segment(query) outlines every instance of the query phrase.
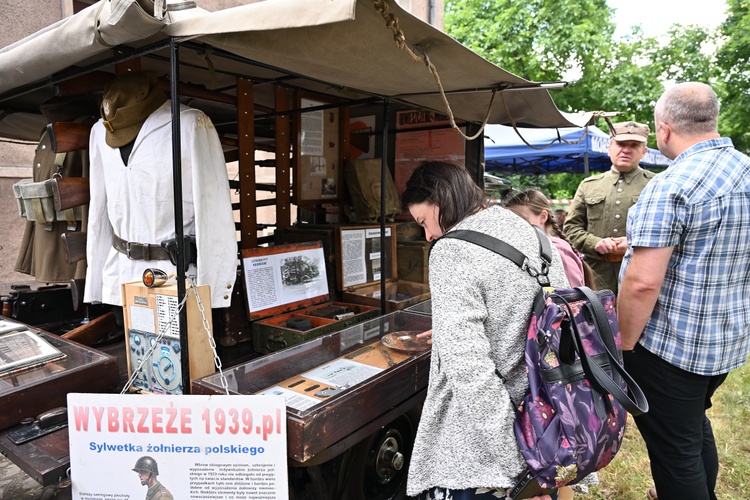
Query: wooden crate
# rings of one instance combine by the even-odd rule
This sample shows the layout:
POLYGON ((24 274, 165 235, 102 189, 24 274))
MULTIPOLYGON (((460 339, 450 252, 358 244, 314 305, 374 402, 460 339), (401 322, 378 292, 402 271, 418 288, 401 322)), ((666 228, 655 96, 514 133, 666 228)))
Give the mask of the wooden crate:
POLYGON ((425 241, 399 241, 397 244, 398 276, 399 280, 414 282, 425 283, 429 283, 429 269, 428 265, 429 261, 429 253, 432 243, 425 241))
POLYGON ((243 250, 243 264, 247 272, 245 283, 249 297, 267 297, 273 295, 278 299, 265 305, 261 299, 249 304, 249 319, 253 321, 252 329, 254 350, 261 353, 269 353, 337 331, 380 314, 380 307, 329 301, 327 279, 323 279, 322 271, 328 268, 322 262, 327 259, 320 241, 243 250), (304 331, 288 326, 289 320, 309 320, 312 326, 304 331), (345 309, 349 312, 340 317, 341 313, 323 317, 319 316, 324 309, 345 309), (277 275, 273 285, 269 281, 273 275, 277 275), (262 269, 261 274, 255 273, 252 269, 262 269), (296 265, 290 269, 288 262, 296 265))
MULTIPOLYGON (((431 298, 428 284, 395 280, 386 283, 386 312, 391 312, 398 311, 431 298)), ((368 305, 379 305, 381 302, 381 288, 379 283, 354 287, 348 290, 343 293, 343 300, 350 302, 368 305)))
POLYGON ((253 323, 253 347, 257 352, 268 353, 299 344, 332 332, 338 331, 365 320, 374 318, 380 314, 379 307, 339 302, 325 302, 321 304, 290 313, 280 315, 257 321, 253 323), (342 318, 325 317, 317 316, 320 311, 333 308, 340 308, 348 310, 350 314, 344 313, 335 316, 347 316, 342 318), (288 321, 295 319, 303 319, 311 322, 311 328, 304 331, 288 327, 288 321))

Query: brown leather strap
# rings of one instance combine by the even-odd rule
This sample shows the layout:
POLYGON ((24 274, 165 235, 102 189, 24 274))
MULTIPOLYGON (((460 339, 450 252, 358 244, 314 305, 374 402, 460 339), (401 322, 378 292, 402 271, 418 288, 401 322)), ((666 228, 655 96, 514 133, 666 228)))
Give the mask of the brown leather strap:
POLYGON ((113 241, 112 246, 119 252, 125 254, 130 260, 142 260, 146 261, 157 260, 170 260, 168 252, 158 244, 147 244, 135 242, 129 242, 121 238, 113 233, 113 241))
POLYGON ((610 253, 608 254, 604 254, 600 255, 601 260, 612 263, 621 262, 623 259, 624 254, 620 253, 610 253))

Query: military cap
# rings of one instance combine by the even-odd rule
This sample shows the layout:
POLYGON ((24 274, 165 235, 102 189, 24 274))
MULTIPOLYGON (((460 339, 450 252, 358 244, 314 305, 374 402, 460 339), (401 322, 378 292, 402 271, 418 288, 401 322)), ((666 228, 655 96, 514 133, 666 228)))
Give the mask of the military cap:
POLYGON ((129 143, 135 139, 144 121, 168 99, 158 84, 156 74, 152 71, 142 71, 128 74, 111 81, 105 87, 100 111, 106 131, 105 138, 106 144, 113 148, 119 148, 129 143))
POLYGON ((646 143, 650 132, 648 125, 630 121, 621 123, 614 124, 614 129, 611 134, 612 138, 617 141, 636 141, 646 143))

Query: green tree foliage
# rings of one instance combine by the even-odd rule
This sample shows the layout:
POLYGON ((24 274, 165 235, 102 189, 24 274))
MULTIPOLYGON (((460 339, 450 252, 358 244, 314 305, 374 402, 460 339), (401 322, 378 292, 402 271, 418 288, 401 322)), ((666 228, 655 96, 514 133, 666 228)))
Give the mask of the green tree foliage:
POLYGON ((551 199, 572 199, 578 186, 585 176, 584 174, 558 173, 560 174, 542 175, 508 175, 504 177, 510 181, 515 189, 519 189, 532 186, 537 188, 551 199))
MULTIPOLYGON (((633 120, 649 124, 653 128, 653 106, 667 84, 688 81, 700 81, 710 83, 722 100, 721 133, 732 138, 737 148, 750 150, 750 56, 750 0, 727 0, 730 15, 717 34, 697 26, 674 25, 663 37, 646 37, 640 27, 635 27, 629 35, 616 40, 614 34, 613 12, 604 0, 445 0, 445 28, 447 33, 492 62, 517 75, 533 81, 570 80, 568 88, 551 92, 557 106, 564 111, 615 111, 621 114, 615 121, 633 120)), ((556 176, 508 176, 516 188, 534 184, 554 198, 571 198, 582 177, 560 174, 556 176)), ((597 126, 607 131, 607 124, 601 119, 597 126)), ((653 133, 648 146, 656 147, 653 133)))
POLYGON ((720 28, 723 43, 717 54, 717 63, 722 72, 721 78, 724 83, 724 91, 722 96, 722 112, 720 118, 720 132, 731 137, 736 147, 745 152, 750 152, 750 99, 750 0, 727 0, 728 16, 720 28))
MULTIPOLYGON (((445 7, 446 32, 476 52, 514 74, 533 81, 558 81, 569 71, 580 71, 582 82, 596 79, 602 65, 610 56, 610 43, 615 27, 612 21, 612 11, 603 0, 446 0, 445 7)), ((566 92, 554 97, 560 100, 559 106, 564 109, 576 107, 574 101, 569 105, 567 101, 570 93, 566 92)))
MULTIPOLYGON (((663 39, 644 36, 640 27, 635 27, 632 32, 614 45, 612 60, 605 65, 600 78, 587 85, 582 108, 618 111, 623 118, 649 124, 653 130, 653 108, 657 99, 665 91, 664 82, 702 81, 712 84, 717 92, 721 94, 721 85, 717 86, 717 76, 715 58, 706 52, 717 43, 715 35, 700 27, 673 25, 663 39)), ((656 148, 655 137, 652 133, 648 146, 656 148)))

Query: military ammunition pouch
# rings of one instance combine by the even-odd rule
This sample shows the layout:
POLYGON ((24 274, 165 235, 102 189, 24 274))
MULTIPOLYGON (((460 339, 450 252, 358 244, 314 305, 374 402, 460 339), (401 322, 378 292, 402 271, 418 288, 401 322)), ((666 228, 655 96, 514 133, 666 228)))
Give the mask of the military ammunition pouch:
POLYGON ((78 223, 82 217, 82 207, 77 207, 60 211, 55 210, 53 191, 54 179, 36 182, 31 179, 23 179, 13 185, 13 191, 17 201, 20 218, 43 225, 45 230, 52 231, 55 221, 66 221, 70 232, 78 229, 78 223))

